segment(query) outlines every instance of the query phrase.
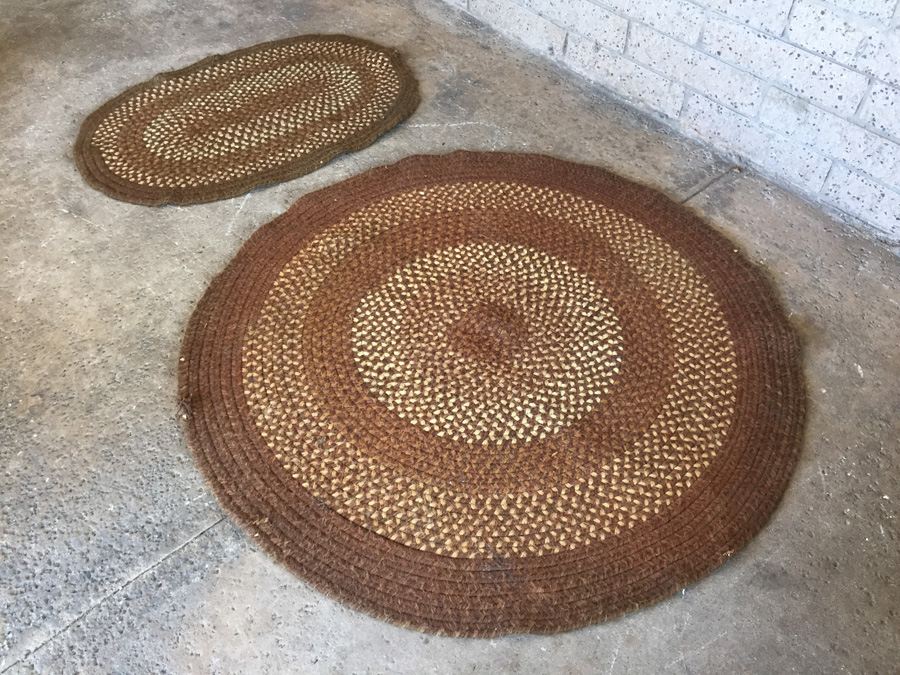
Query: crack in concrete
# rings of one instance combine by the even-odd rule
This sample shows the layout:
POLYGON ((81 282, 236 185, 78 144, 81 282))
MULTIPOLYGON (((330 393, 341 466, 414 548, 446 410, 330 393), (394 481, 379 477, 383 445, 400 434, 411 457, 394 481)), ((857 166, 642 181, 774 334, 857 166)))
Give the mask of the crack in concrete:
POLYGON ((737 167, 735 166, 731 166, 720 174, 714 176, 703 183, 686 197, 680 200, 679 204, 685 204, 697 196, 711 187, 716 183, 726 176, 734 172, 737 167))
POLYGON ((226 516, 222 515, 214 522, 192 536, 174 548, 150 565, 124 582, 95 602, 61 628, 45 639, 33 649, 26 651, 24 656, 0 670, 0 675, 9 671, 17 665, 21 665, 39 652, 45 647, 78 623, 90 613, 101 606, 147 574, 178 553, 190 544, 204 535, 225 520, 226 516))

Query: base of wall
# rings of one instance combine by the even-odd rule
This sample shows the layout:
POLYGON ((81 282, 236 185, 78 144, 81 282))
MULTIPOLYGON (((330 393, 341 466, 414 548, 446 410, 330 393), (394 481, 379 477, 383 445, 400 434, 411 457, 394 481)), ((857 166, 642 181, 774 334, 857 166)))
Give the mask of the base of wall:
MULTIPOLYGON (((821 0, 768 0, 753 5, 760 15, 727 16, 738 10, 717 0, 660 0, 654 4, 630 0, 444 0, 486 26, 610 92, 613 96, 685 135, 702 142, 736 164, 746 166, 787 187, 841 220, 894 247, 900 247, 900 89, 867 72, 865 63, 854 59, 852 68, 796 45, 805 39, 799 28, 829 20, 828 7, 811 19, 804 14, 806 5, 821 0)), ((888 37, 900 41, 888 18, 866 15, 857 21, 874 36, 893 31, 888 37)), ((887 17, 900 10, 899 0, 880 0, 887 17)), ((900 54, 885 57, 898 59, 897 73, 882 76, 900 78, 900 54)))

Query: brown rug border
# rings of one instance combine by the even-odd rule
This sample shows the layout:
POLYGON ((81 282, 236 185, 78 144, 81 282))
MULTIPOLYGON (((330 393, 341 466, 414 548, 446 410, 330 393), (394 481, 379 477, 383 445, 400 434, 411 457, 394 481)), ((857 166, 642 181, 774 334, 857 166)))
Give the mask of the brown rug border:
POLYGON ((236 197, 251 191, 294 179, 317 170, 336 157, 364 149, 412 115, 421 101, 418 80, 398 49, 382 45, 366 39, 341 33, 314 33, 267 41, 224 53, 213 54, 182 68, 158 73, 148 79, 130 87, 106 102, 87 116, 81 125, 73 148, 76 167, 86 182, 95 189, 119 201, 149 206, 202 204, 236 197), (119 177, 106 170, 97 150, 91 146, 90 141, 98 126, 108 113, 122 102, 158 84, 159 80, 187 75, 219 62, 246 54, 286 44, 307 42, 324 39, 331 39, 367 47, 385 54, 397 70, 401 80, 401 93, 394 106, 379 124, 368 128, 362 133, 350 137, 339 146, 326 147, 249 179, 239 179, 218 185, 205 196, 185 196, 186 188, 146 188, 123 182, 119 177), (117 185, 134 186, 130 191, 117 185), (139 190, 146 192, 146 196, 136 194, 139 190))
MULTIPOLYGON (((255 232, 228 265, 212 281, 187 324, 178 370, 179 398, 186 415, 186 432, 199 467, 223 506, 263 549, 321 592, 352 607, 399 625, 444 635, 483 637, 522 633, 556 633, 607 620, 667 598, 685 586, 703 578, 737 553, 765 526, 780 503, 802 450, 806 413, 806 388, 802 370, 802 351, 799 337, 787 318, 773 284, 763 271, 749 260, 738 245, 687 208, 654 189, 632 182, 598 167, 581 165, 544 155, 459 151, 445 155, 415 155, 388 166, 378 167, 300 198, 289 210, 255 232), (205 425, 191 414, 202 403, 191 400, 190 359, 205 348, 202 337, 209 323, 218 323, 221 331, 232 332, 238 322, 231 316, 214 316, 219 293, 235 279, 244 257, 289 229, 305 231, 294 235, 304 240, 329 223, 304 221, 300 229, 288 223, 291 215, 320 207, 328 210, 331 222, 347 210, 335 197, 343 190, 366 186, 369 199, 381 192, 379 178, 393 175, 418 177, 405 187, 421 186, 442 182, 439 174, 424 175, 417 166, 485 160, 527 165, 554 164, 568 176, 585 175, 585 184, 592 177, 622 192, 604 203, 616 209, 615 202, 629 201, 627 214, 641 221, 685 228, 680 236, 702 255, 704 242, 713 245, 712 257, 738 264, 737 274, 766 304, 784 342, 778 363, 787 367, 782 382, 787 396, 796 406, 794 420, 773 443, 786 451, 778 474, 766 473, 768 485, 774 485, 761 502, 754 493, 746 495, 747 502, 753 502, 752 516, 738 535, 727 527, 712 533, 720 542, 721 555, 698 560, 675 560, 674 572, 666 585, 651 587, 631 597, 632 602, 563 613, 550 623, 534 621, 517 622, 514 617, 490 616, 474 623, 436 620, 433 615, 387 607, 359 594, 354 587, 336 584, 329 570, 320 573, 310 568, 309 549, 293 549, 282 533, 281 526, 290 527, 289 522, 279 524, 262 517, 253 499, 248 502, 242 489, 235 494, 219 474, 218 459, 208 454, 205 425)), ((478 567, 465 560, 445 558, 443 572, 465 575, 478 567)), ((364 540, 384 539, 376 548, 382 551, 403 546, 372 534, 355 533, 364 540)), ((326 533, 308 544, 330 551, 333 543, 326 533)), ((377 573, 393 574, 378 556, 371 561, 377 573)), ((328 510, 320 503, 298 507, 325 516, 328 510)), ((233 439, 238 432, 230 425, 220 433, 233 439)), ((323 529, 321 523, 312 519, 305 523, 313 529, 323 529)), ((423 609, 436 606, 425 601, 423 609)), ((647 551, 649 558, 659 553, 647 551)))

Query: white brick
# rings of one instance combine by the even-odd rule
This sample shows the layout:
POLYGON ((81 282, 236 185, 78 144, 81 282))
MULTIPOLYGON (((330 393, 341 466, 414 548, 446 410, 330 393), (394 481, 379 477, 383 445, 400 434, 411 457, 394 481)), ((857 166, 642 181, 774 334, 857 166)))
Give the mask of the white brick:
POLYGON ((818 108, 792 95, 773 89, 767 95, 760 114, 760 119, 763 123, 780 132, 795 142, 828 151, 830 156, 844 160, 852 167, 866 172, 876 178, 900 187, 900 145, 882 138, 854 124, 818 108))
POLYGON ((864 42, 874 31, 875 26, 870 22, 845 12, 839 11, 824 3, 814 0, 799 0, 795 3, 785 37, 793 43, 848 65, 853 65, 858 51, 864 42))
POLYGON ((872 89, 868 98, 861 111, 860 116, 864 124, 881 133, 900 139, 900 89, 884 84, 877 84, 872 89))
POLYGON ((885 81, 900 84, 900 29, 889 29, 880 22, 834 9, 819 0, 798 0, 793 11, 786 37, 794 43, 860 70, 867 72, 885 81))
POLYGON ((628 98, 632 99, 657 112, 670 117, 677 117, 684 98, 684 90, 683 86, 647 69, 619 54, 603 49, 588 39, 574 35, 570 35, 564 61, 572 69, 628 98))
POLYGON ((565 28, 590 38, 602 45, 621 52, 624 48, 628 24, 627 19, 614 14, 587 0, 520 0, 524 6, 565 28))
POLYGON ((551 57, 557 58, 562 55, 566 32, 563 28, 509 0, 469 0, 469 12, 491 26, 499 32, 551 57))
POLYGON ((900 0, 467 0, 445 0, 480 18, 511 38, 564 62, 567 66, 649 110, 675 119, 684 131, 736 155, 807 194, 858 217, 900 243, 900 5, 900 0))
POLYGON ((634 59, 673 79, 698 90, 705 95, 744 114, 753 115, 761 102, 763 89, 762 81, 750 74, 736 69, 716 59, 641 24, 633 24, 631 32, 628 54, 634 59))
POLYGON ((666 34, 690 44, 696 43, 699 38, 704 19, 703 11, 695 4, 681 0, 597 0, 597 2, 606 6, 626 17, 637 20, 649 25, 666 34))
POLYGON ((796 145, 775 133, 757 125, 755 121, 742 116, 697 94, 689 94, 681 118, 686 130, 720 147, 733 151, 755 164, 793 184, 808 193, 816 193, 821 189, 831 163, 829 159, 803 146, 796 145))
POLYGON ((853 115, 866 90, 868 81, 866 76, 825 60, 802 49, 789 45, 771 37, 728 21, 713 19, 707 24, 703 38, 703 47, 706 52, 750 71, 760 77, 783 85, 799 96, 845 115, 853 115))
POLYGON ((857 67, 873 75, 882 80, 900 86, 900 27, 891 30, 882 32, 869 38, 861 48, 860 53, 856 60, 857 67))
POLYGON ((779 36, 785 27, 792 0, 695 0, 696 3, 709 9, 717 11, 737 21, 759 29, 764 30, 779 36))
POLYGON ((886 236, 894 242, 900 242, 900 193, 889 190, 871 179, 840 164, 836 164, 830 175, 823 191, 825 201, 875 226, 886 236))
POLYGON ((846 10, 866 16, 883 20, 890 19, 894 13, 894 9, 897 4, 896 0, 831 0, 831 4, 846 10))

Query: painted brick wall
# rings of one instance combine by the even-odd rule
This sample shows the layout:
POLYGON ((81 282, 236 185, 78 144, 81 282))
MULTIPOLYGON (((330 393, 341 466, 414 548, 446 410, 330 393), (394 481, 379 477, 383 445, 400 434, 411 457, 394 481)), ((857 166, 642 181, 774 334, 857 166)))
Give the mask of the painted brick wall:
POLYGON ((888 241, 900 244, 900 0, 445 0, 499 31, 617 93, 637 106, 661 116, 677 128, 793 187, 813 199, 861 220, 888 241))

